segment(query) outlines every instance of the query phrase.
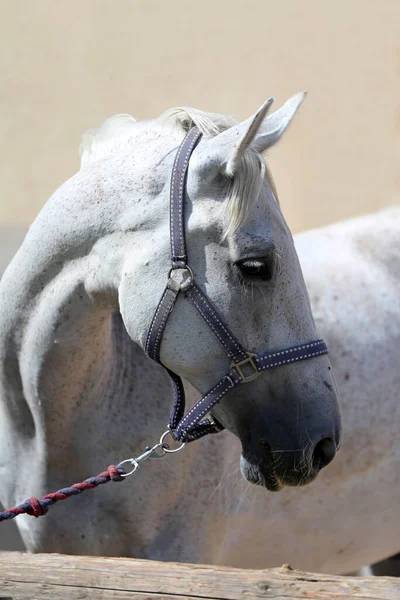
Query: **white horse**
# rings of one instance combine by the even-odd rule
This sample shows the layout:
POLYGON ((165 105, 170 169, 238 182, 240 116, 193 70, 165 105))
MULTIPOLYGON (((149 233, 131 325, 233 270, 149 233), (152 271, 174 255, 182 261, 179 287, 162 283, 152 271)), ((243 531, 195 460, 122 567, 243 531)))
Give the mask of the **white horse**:
MULTIPOLYGON (((299 93, 271 116, 267 115, 272 99, 268 100, 254 116, 241 124, 191 109, 172 110, 158 120, 138 124, 123 116, 121 127, 109 123, 90 139, 81 171, 58 190, 40 213, 0 282, 0 355, 0 447, 1 501, 6 506, 24 498, 34 486, 39 492, 59 486, 74 473, 78 478, 98 464, 98 450, 104 458, 131 451, 132 440, 154 439, 159 436, 157 408, 164 422, 167 403, 149 402, 143 389, 138 402, 129 391, 135 379, 141 387, 141 373, 134 374, 133 357, 123 366, 131 351, 113 343, 118 335, 143 348, 170 269, 169 190, 177 148, 194 123, 203 135, 191 158, 186 187, 185 227, 189 244, 189 262, 200 290, 204 290, 238 343, 227 331, 234 367, 213 333, 196 311, 179 295, 162 337, 161 361, 170 371, 182 376, 204 394, 221 381, 229 392, 211 411, 214 419, 237 435, 242 444, 241 468, 247 479, 272 489, 308 483, 331 461, 340 442, 341 421, 334 379, 326 354, 291 363, 269 370, 247 385, 232 386, 240 377, 239 363, 245 352, 235 353, 239 343, 250 352, 276 352, 295 345, 308 350, 317 336, 307 294, 291 236, 272 191, 261 154, 280 139, 305 96, 299 93)), ((116 511, 99 534, 102 513, 94 508, 102 496, 84 501, 78 518, 66 520, 61 511, 38 521, 20 519, 19 527, 29 550, 78 549, 74 540, 84 530, 86 549, 102 554, 152 554, 139 541, 141 534, 107 536, 107 529, 117 532, 122 524, 116 511)), ((132 503, 128 485, 119 496, 120 507, 132 503)), ((150 515, 147 533, 154 541, 154 518, 150 515)), ((196 477, 192 484, 193 494, 199 484, 196 477)))
MULTIPOLYGON (((138 473, 136 481, 123 484, 125 489, 103 490, 100 496, 81 498, 71 526, 67 507, 59 507, 38 522, 21 517, 20 525, 26 542, 31 549, 107 554, 121 554, 263 567, 285 561, 300 567, 340 571, 352 569, 398 550, 392 518, 387 520, 392 536, 383 536, 369 548, 365 541, 349 549, 347 540, 359 539, 360 521, 350 524, 338 532, 338 522, 351 497, 353 470, 340 468, 333 477, 334 462, 323 485, 318 481, 305 490, 297 490, 289 497, 280 495, 266 496, 262 489, 250 488, 245 496, 238 492, 236 475, 233 481, 224 474, 238 458, 239 450, 233 436, 221 434, 187 447, 183 455, 166 464, 154 464, 138 473), (332 499, 340 508, 334 519, 327 517, 324 506, 333 514, 332 499), (316 531, 324 541, 318 548, 312 547, 319 542, 316 531), (329 541, 325 538, 333 530, 336 535, 329 541)), ((115 292, 104 274, 112 260, 120 262, 127 250, 124 238, 130 234, 118 232, 112 257, 96 258, 97 273, 90 278, 89 292, 95 307, 85 300, 87 281, 81 286, 81 302, 69 304, 69 326, 60 327, 44 353, 41 346, 51 328, 52 300, 68 283, 69 262, 79 269, 89 252, 76 249, 76 231, 68 231, 68 225, 47 209, 64 236, 63 258, 60 265, 60 238, 55 248, 54 231, 49 236, 56 255, 47 257, 52 272, 47 275, 47 294, 25 307, 25 323, 19 323, 19 344, 25 333, 25 362, 20 359, 25 398, 17 394, 19 370, 9 346, 5 355, 9 377, 7 418, 5 432, 9 441, 2 453, 1 473, 8 475, 9 489, 2 499, 8 506, 30 495, 58 487, 100 469, 106 456, 109 462, 154 439, 167 419, 166 383, 164 373, 146 358, 138 346, 129 339, 119 318, 114 316, 112 336, 109 335, 109 314, 115 306, 115 292), (36 373, 32 384, 32 366, 37 360, 45 362, 36 373), (29 448, 37 451, 24 466, 29 448), (32 405, 26 400, 33 387, 32 405), (93 343, 101 356, 94 357, 93 343), (91 315, 83 320, 83 308, 91 315), (93 318, 93 311, 99 313, 100 321, 93 318)), ((331 272, 313 247, 313 274, 319 264, 324 265, 324 272, 318 281, 311 281, 312 298, 316 289, 329 299, 318 310, 333 350, 343 342, 337 322, 337 341, 329 327, 332 313, 323 313, 329 306, 330 282, 325 280, 331 272)), ((23 286, 39 284, 42 271, 29 272, 23 247, 4 279, 15 283, 16 272, 21 278, 17 300, 29 291, 23 286)), ((100 164, 104 173, 114 157, 122 162, 120 142, 132 143, 135 136, 133 126, 126 140, 109 141, 103 148, 110 156, 100 164)), ((89 211, 103 197, 105 176, 98 187, 88 193, 82 208, 89 211)), ((349 227, 346 243, 352 253, 351 231, 361 238, 368 236, 366 226, 349 227)), ((326 245, 326 234, 313 235, 317 252, 326 245)), ((248 217, 232 237, 243 235, 246 223, 251 222, 252 203, 248 217)), ((351 350, 357 337, 350 327, 346 330, 351 350)), ((356 453, 354 446, 341 454, 354 462, 356 453)), ((336 302, 338 315, 347 304, 341 295, 336 302)), ((98 239, 104 244, 104 224, 98 222, 98 239)), ((358 407, 364 420, 365 398, 359 397, 358 407)), ((208 217, 213 204, 208 197, 209 206, 201 206, 203 214, 208 217)), ((252 303, 260 302, 261 289, 255 288, 252 303)), ((36 252, 46 240, 33 237, 36 252)), ((392 398, 391 381, 387 380, 386 398, 392 398)), ((344 377, 348 383, 358 380, 357 373, 344 377)), ((357 429, 351 421, 347 429, 357 437, 357 429)), ((219 244, 211 241, 211 250, 218 255, 219 244)), ((264 219, 260 224, 269 232, 271 222, 264 219)), ((186 314, 182 321, 193 323, 194 315, 186 314)), ((394 285, 389 281, 385 287, 388 297, 394 285)), ((375 519, 376 515, 364 513, 365 520, 375 519)), ((207 333, 198 323, 199 334, 206 337, 207 333)), ((358 492, 365 499, 366 483, 358 492)), ((335 261, 329 256, 329 267, 334 269, 335 261)), ((63 193, 61 205, 67 202, 68 194, 63 193)), ((371 476, 376 478, 373 465, 369 464, 371 476)), ((8 317, 14 313, 10 299, 8 317)), ((120 269, 116 268, 111 277, 118 277, 120 269)), ((152 212, 148 204, 141 213, 152 212)), ((103 210, 102 219, 107 221, 107 212, 103 210)), ((76 206, 71 215, 72 221, 76 216, 76 206)), ((342 271, 344 278, 350 261, 342 271)), ((269 197, 268 208, 275 205, 269 197)), ((272 290, 263 289, 267 297, 272 290)))
MULTIPOLYGON (((205 496, 210 496, 205 514, 203 508, 204 504, 181 488, 173 497, 182 514, 177 521, 203 518, 208 526, 198 528, 198 540, 207 550, 194 556, 192 544, 183 540, 180 557, 252 567, 267 567, 289 562, 299 568, 340 573, 357 570, 364 564, 371 564, 400 549, 397 500, 400 488, 398 427, 399 421, 397 364, 400 322, 400 312, 396 304, 398 293, 400 206, 376 214, 294 236, 319 331, 329 341, 330 355, 339 382, 343 402, 344 440, 338 457, 310 488, 272 495, 242 484, 236 460, 238 450, 236 440, 231 436, 220 434, 217 451, 205 485, 205 496), (369 279, 379 272, 380 286, 371 285, 369 279), (389 265, 389 269, 381 269, 379 265, 389 265)), ((130 346, 137 370, 141 373, 143 391, 152 390, 152 398, 163 404, 168 386, 164 373, 141 352, 138 346, 130 346)), ((1 256, 16 250, 22 238, 19 230, 3 230, 1 239, 8 245, 1 248, 1 256)), ((207 448, 202 448, 190 463, 199 468, 207 459, 207 448)), ((82 542, 78 536, 75 545, 77 552, 82 542)), ((171 498, 161 497, 164 508, 171 498)), ((119 496, 116 489, 110 508, 119 496)), ((5 529, 11 532, 11 523, 1 526, 5 529)), ((179 466, 173 463, 171 477, 179 466)), ((158 557, 165 557, 164 552, 159 550, 158 557)), ((154 464, 148 472, 149 480, 154 464)))

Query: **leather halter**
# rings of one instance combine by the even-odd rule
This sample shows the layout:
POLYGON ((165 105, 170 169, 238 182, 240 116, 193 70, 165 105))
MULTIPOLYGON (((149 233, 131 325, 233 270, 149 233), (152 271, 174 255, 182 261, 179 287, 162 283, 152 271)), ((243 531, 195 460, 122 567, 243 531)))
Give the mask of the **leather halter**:
POLYGON ((206 417, 212 407, 220 401, 223 396, 240 383, 248 383, 257 377, 264 371, 271 368, 325 354, 329 351, 324 341, 320 339, 304 344, 273 352, 251 353, 244 350, 236 338, 225 325, 210 302, 196 284, 194 274, 188 265, 185 239, 184 206, 187 171, 191 154, 202 137, 202 133, 195 126, 188 133, 177 151, 172 172, 170 195, 170 236, 172 265, 168 277, 168 281, 153 318, 146 340, 145 351, 149 357, 161 364, 160 351, 163 333, 169 316, 174 307, 177 297, 181 293, 191 301, 213 332, 231 360, 229 372, 184 415, 185 405, 185 394, 181 378, 165 367, 173 383, 175 399, 169 422, 169 427, 175 439, 184 442, 190 442, 209 433, 215 433, 222 430, 223 426, 206 417), (187 276, 183 283, 179 283, 172 275, 177 269, 187 276))

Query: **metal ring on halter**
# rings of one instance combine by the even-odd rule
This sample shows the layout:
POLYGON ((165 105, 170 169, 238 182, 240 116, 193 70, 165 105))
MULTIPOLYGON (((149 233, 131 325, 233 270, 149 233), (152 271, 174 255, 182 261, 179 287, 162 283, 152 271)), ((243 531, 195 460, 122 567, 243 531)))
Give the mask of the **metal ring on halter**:
POLYGON ((186 444, 185 442, 182 442, 181 445, 174 449, 166 448, 167 444, 164 442, 165 438, 169 435, 173 438, 172 432, 169 428, 167 431, 163 433, 161 437, 159 442, 163 449, 166 453, 174 453, 178 452, 184 448, 186 444))
POLYGON ((132 465, 133 465, 133 469, 129 472, 122 474, 121 473, 121 477, 126 477, 132 474, 139 468, 139 464, 135 459, 131 458, 132 459, 127 459, 123 461, 118 464, 118 467, 120 467, 124 464, 129 463, 132 465))
MULTIPOLYGON (((184 281, 179 283, 177 282, 180 287, 184 286, 186 287, 194 281, 194 274, 191 268, 187 265, 183 266, 185 267, 174 268, 176 267, 171 267, 168 272, 167 278, 168 280, 173 279, 171 276, 173 271, 186 271, 188 274, 188 278, 184 281)), ((174 281, 176 281, 175 278, 174 281)))

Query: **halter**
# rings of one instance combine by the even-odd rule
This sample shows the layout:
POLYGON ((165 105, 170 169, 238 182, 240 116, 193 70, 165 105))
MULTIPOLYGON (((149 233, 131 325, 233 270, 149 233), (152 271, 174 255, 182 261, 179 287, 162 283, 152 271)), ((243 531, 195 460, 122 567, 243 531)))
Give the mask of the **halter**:
POLYGON ((244 350, 236 338, 226 326, 210 302, 196 284, 194 274, 188 264, 185 240, 184 207, 186 180, 190 157, 203 134, 194 126, 188 133, 177 151, 172 172, 170 195, 170 238, 172 266, 169 271, 167 284, 155 312, 146 340, 145 351, 148 356, 160 364, 160 349, 165 326, 179 294, 191 301, 212 331, 226 352, 231 361, 229 372, 184 415, 185 405, 185 393, 181 378, 163 365, 172 380, 174 392, 174 402, 169 422, 169 428, 175 440, 185 442, 193 441, 209 433, 217 433, 223 429, 222 425, 206 417, 212 407, 218 403, 224 395, 239 384, 249 383, 258 377, 263 371, 286 364, 307 359, 328 353, 327 345, 320 339, 304 344, 287 348, 274 352, 251 353, 244 350), (177 269, 181 271, 184 281, 179 283, 172 275, 177 269))

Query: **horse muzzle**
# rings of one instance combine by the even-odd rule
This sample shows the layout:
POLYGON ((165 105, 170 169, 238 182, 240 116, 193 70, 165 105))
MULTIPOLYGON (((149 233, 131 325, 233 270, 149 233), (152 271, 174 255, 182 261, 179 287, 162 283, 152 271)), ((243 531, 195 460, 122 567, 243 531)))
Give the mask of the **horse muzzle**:
POLYGON ((303 450, 273 450, 265 440, 260 441, 261 450, 256 453, 248 449, 244 449, 240 462, 241 473, 251 483, 265 487, 271 491, 279 491, 286 486, 301 486, 306 485, 314 481, 321 469, 327 466, 335 457, 338 447, 334 439, 330 437, 324 437, 315 443, 308 443, 303 450))

